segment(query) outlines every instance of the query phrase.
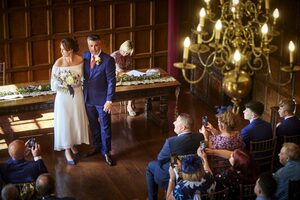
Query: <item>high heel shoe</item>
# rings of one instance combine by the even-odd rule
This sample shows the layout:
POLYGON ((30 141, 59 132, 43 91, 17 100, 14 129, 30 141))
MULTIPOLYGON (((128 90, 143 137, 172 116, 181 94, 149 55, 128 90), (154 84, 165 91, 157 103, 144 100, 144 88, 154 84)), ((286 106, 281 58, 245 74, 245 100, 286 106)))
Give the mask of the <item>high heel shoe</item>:
POLYGON ((70 160, 69 161, 66 154, 66 150, 65 152, 65 157, 67 161, 67 164, 70 165, 76 165, 76 161, 74 159, 70 160))

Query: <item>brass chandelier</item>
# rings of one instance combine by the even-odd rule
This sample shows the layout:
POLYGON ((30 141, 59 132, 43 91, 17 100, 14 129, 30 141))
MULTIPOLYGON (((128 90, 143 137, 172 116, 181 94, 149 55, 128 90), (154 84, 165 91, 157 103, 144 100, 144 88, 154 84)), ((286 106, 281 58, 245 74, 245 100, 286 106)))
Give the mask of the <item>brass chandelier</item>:
MULTIPOLYGON (((272 73, 270 65, 269 54, 277 50, 277 46, 270 44, 274 37, 280 34, 275 28, 276 22, 279 16, 279 12, 277 8, 270 15, 270 4, 269 0, 243 0, 220 0, 220 13, 218 18, 211 8, 211 0, 204 0, 207 9, 201 8, 199 15, 199 23, 196 30, 191 31, 196 35, 196 43, 192 45, 188 36, 184 41, 183 62, 174 63, 175 67, 181 69, 185 80, 190 84, 194 84, 202 80, 207 71, 213 66, 217 67, 224 76, 222 85, 226 94, 232 98, 233 105, 235 113, 239 111, 239 101, 249 93, 251 87, 251 76, 257 71, 264 69, 272 81, 272 73), (188 78, 187 70, 195 70, 197 66, 188 62, 189 51, 195 52, 198 57, 200 65, 203 67, 203 71, 199 78, 193 80, 188 78), (207 22, 214 24, 214 29, 209 32, 209 27, 204 25, 207 22)), ((294 72, 300 70, 300 67, 294 65, 294 55, 295 45, 291 40, 289 46, 290 58, 290 62, 289 66, 282 67, 281 70, 289 73, 289 79, 284 83, 276 83, 282 86, 289 84, 294 77, 294 72)))

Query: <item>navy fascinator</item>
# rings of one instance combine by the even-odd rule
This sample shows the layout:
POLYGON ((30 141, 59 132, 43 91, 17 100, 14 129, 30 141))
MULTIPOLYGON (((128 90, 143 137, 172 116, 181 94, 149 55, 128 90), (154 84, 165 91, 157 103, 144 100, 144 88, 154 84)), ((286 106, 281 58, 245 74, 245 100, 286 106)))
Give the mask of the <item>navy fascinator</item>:
POLYGON ((215 106, 216 110, 216 115, 220 115, 226 112, 227 111, 228 111, 232 110, 232 106, 230 105, 228 106, 215 106))
POLYGON ((185 156, 182 161, 182 172, 189 174, 195 173, 196 172, 203 168, 202 163, 202 159, 197 155, 187 155, 189 156, 185 156))

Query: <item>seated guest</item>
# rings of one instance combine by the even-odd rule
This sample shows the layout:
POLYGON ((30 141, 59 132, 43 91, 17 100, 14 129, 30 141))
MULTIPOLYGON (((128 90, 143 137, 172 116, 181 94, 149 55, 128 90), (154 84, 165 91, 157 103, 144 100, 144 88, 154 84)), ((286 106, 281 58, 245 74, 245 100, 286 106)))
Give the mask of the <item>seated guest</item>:
POLYGON ((63 198, 59 198, 55 196, 55 181, 53 177, 50 174, 46 173, 44 174, 42 174, 37 178, 36 183, 36 189, 38 193, 42 198, 44 200, 75 200, 75 198, 67 197, 63 198))
POLYGON ((280 163, 284 166, 278 170, 274 175, 274 177, 277 183, 277 190, 275 196, 277 200, 284 200, 288 199, 288 184, 289 180, 300 180, 300 149, 298 145, 294 143, 284 143, 281 149, 279 155, 278 153, 280 163))
POLYGON ((201 199, 199 194, 204 194, 212 192, 215 190, 216 183, 215 183, 213 175, 207 163, 206 155, 204 153, 203 164, 201 158, 197 155, 190 155, 186 156, 178 163, 177 167, 179 167, 177 170, 181 172, 181 179, 176 184, 176 179, 174 169, 171 165, 169 169, 170 178, 167 193, 167 200, 171 200, 176 199, 176 200, 191 199, 201 199))
MULTIPOLYGON (((243 140, 241 135, 239 131, 234 130, 237 124, 237 115, 235 114, 231 111, 231 107, 222 107, 226 109, 218 109, 218 112, 216 116, 218 120, 218 129, 220 130, 216 130, 208 121, 207 126, 202 126, 201 132, 203 133, 205 140, 208 145, 206 145, 210 148, 217 149, 224 149, 231 150, 238 149, 243 147, 243 140)), ((230 165, 227 159, 223 160, 219 160, 215 161, 213 166, 214 172, 214 173, 218 173, 219 171, 223 170, 223 168, 230 165)))
POLYGON ((260 175, 261 176, 257 179, 256 184, 254 190, 254 191, 257 196, 256 200, 272 200, 277 188, 277 184, 271 173, 264 173, 260 175))
POLYGON ((32 161, 25 160, 25 152, 28 148, 22 140, 15 140, 9 144, 8 151, 10 158, 5 162, 0 164, 0 172, 4 182, 6 183, 17 183, 34 182, 39 175, 48 171, 42 159, 40 145, 36 143, 29 149, 33 156, 34 160, 32 161))
POLYGON ((19 194, 19 192, 16 186, 12 184, 8 184, 4 186, 1 192, 1 196, 2 200, 21 200, 21 198, 19 194))
POLYGON ((169 181, 169 173, 168 171, 170 166, 170 162, 171 156, 194 154, 196 153, 199 146, 200 141, 204 139, 203 135, 198 133, 193 133, 191 132, 193 125, 193 120, 191 116, 182 112, 177 118, 174 122, 174 132, 178 135, 166 139, 166 140, 160 152, 157 157, 157 160, 149 162, 146 171, 146 177, 148 193, 148 199, 150 200, 157 199, 158 191, 158 185, 165 190, 167 190, 169 181))
POLYGON ((264 106, 265 105, 260 102, 256 101, 249 101, 245 106, 245 110, 243 111, 244 115, 244 119, 248 120, 251 122, 241 130, 242 137, 247 149, 249 150, 250 141, 257 141, 271 139, 273 136, 271 124, 265 121, 260 118, 262 115, 264 111, 264 106))
POLYGON ((208 148, 204 151, 209 155, 214 155, 219 156, 224 158, 228 158, 231 165, 231 167, 224 171, 218 174, 215 174, 215 178, 218 187, 221 186, 225 186, 229 188, 229 195, 230 199, 239 199, 240 190, 239 189, 239 184, 254 184, 258 177, 259 172, 258 167, 251 155, 239 149, 233 151, 217 149, 210 149, 208 148))
MULTIPOLYGON (((292 100, 282 100, 279 105, 279 108, 278 112, 280 117, 284 119, 278 125, 276 128, 276 136, 282 140, 283 135, 284 136, 291 136, 300 135, 300 122, 299 118, 294 115, 295 108, 296 106, 294 101, 292 100)), ((282 142, 280 145, 281 148, 282 144, 282 142)))

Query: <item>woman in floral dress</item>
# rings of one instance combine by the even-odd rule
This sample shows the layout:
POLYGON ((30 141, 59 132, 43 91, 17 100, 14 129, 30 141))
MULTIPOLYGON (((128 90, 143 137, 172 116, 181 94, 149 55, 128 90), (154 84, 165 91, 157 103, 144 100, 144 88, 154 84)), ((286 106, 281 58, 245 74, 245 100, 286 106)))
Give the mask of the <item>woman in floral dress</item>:
POLYGON ((60 151, 61 150, 65 150, 65 155, 68 165, 75 165, 76 163, 72 155, 78 155, 78 151, 74 146, 84 143, 89 144, 88 125, 88 119, 86 113, 82 89, 82 81, 83 61, 81 57, 75 53, 79 50, 77 42, 71 38, 66 38, 61 41, 60 46, 62 57, 57 59, 52 69, 51 80, 51 90, 56 91, 56 95, 54 107, 54 150, 60 151))

